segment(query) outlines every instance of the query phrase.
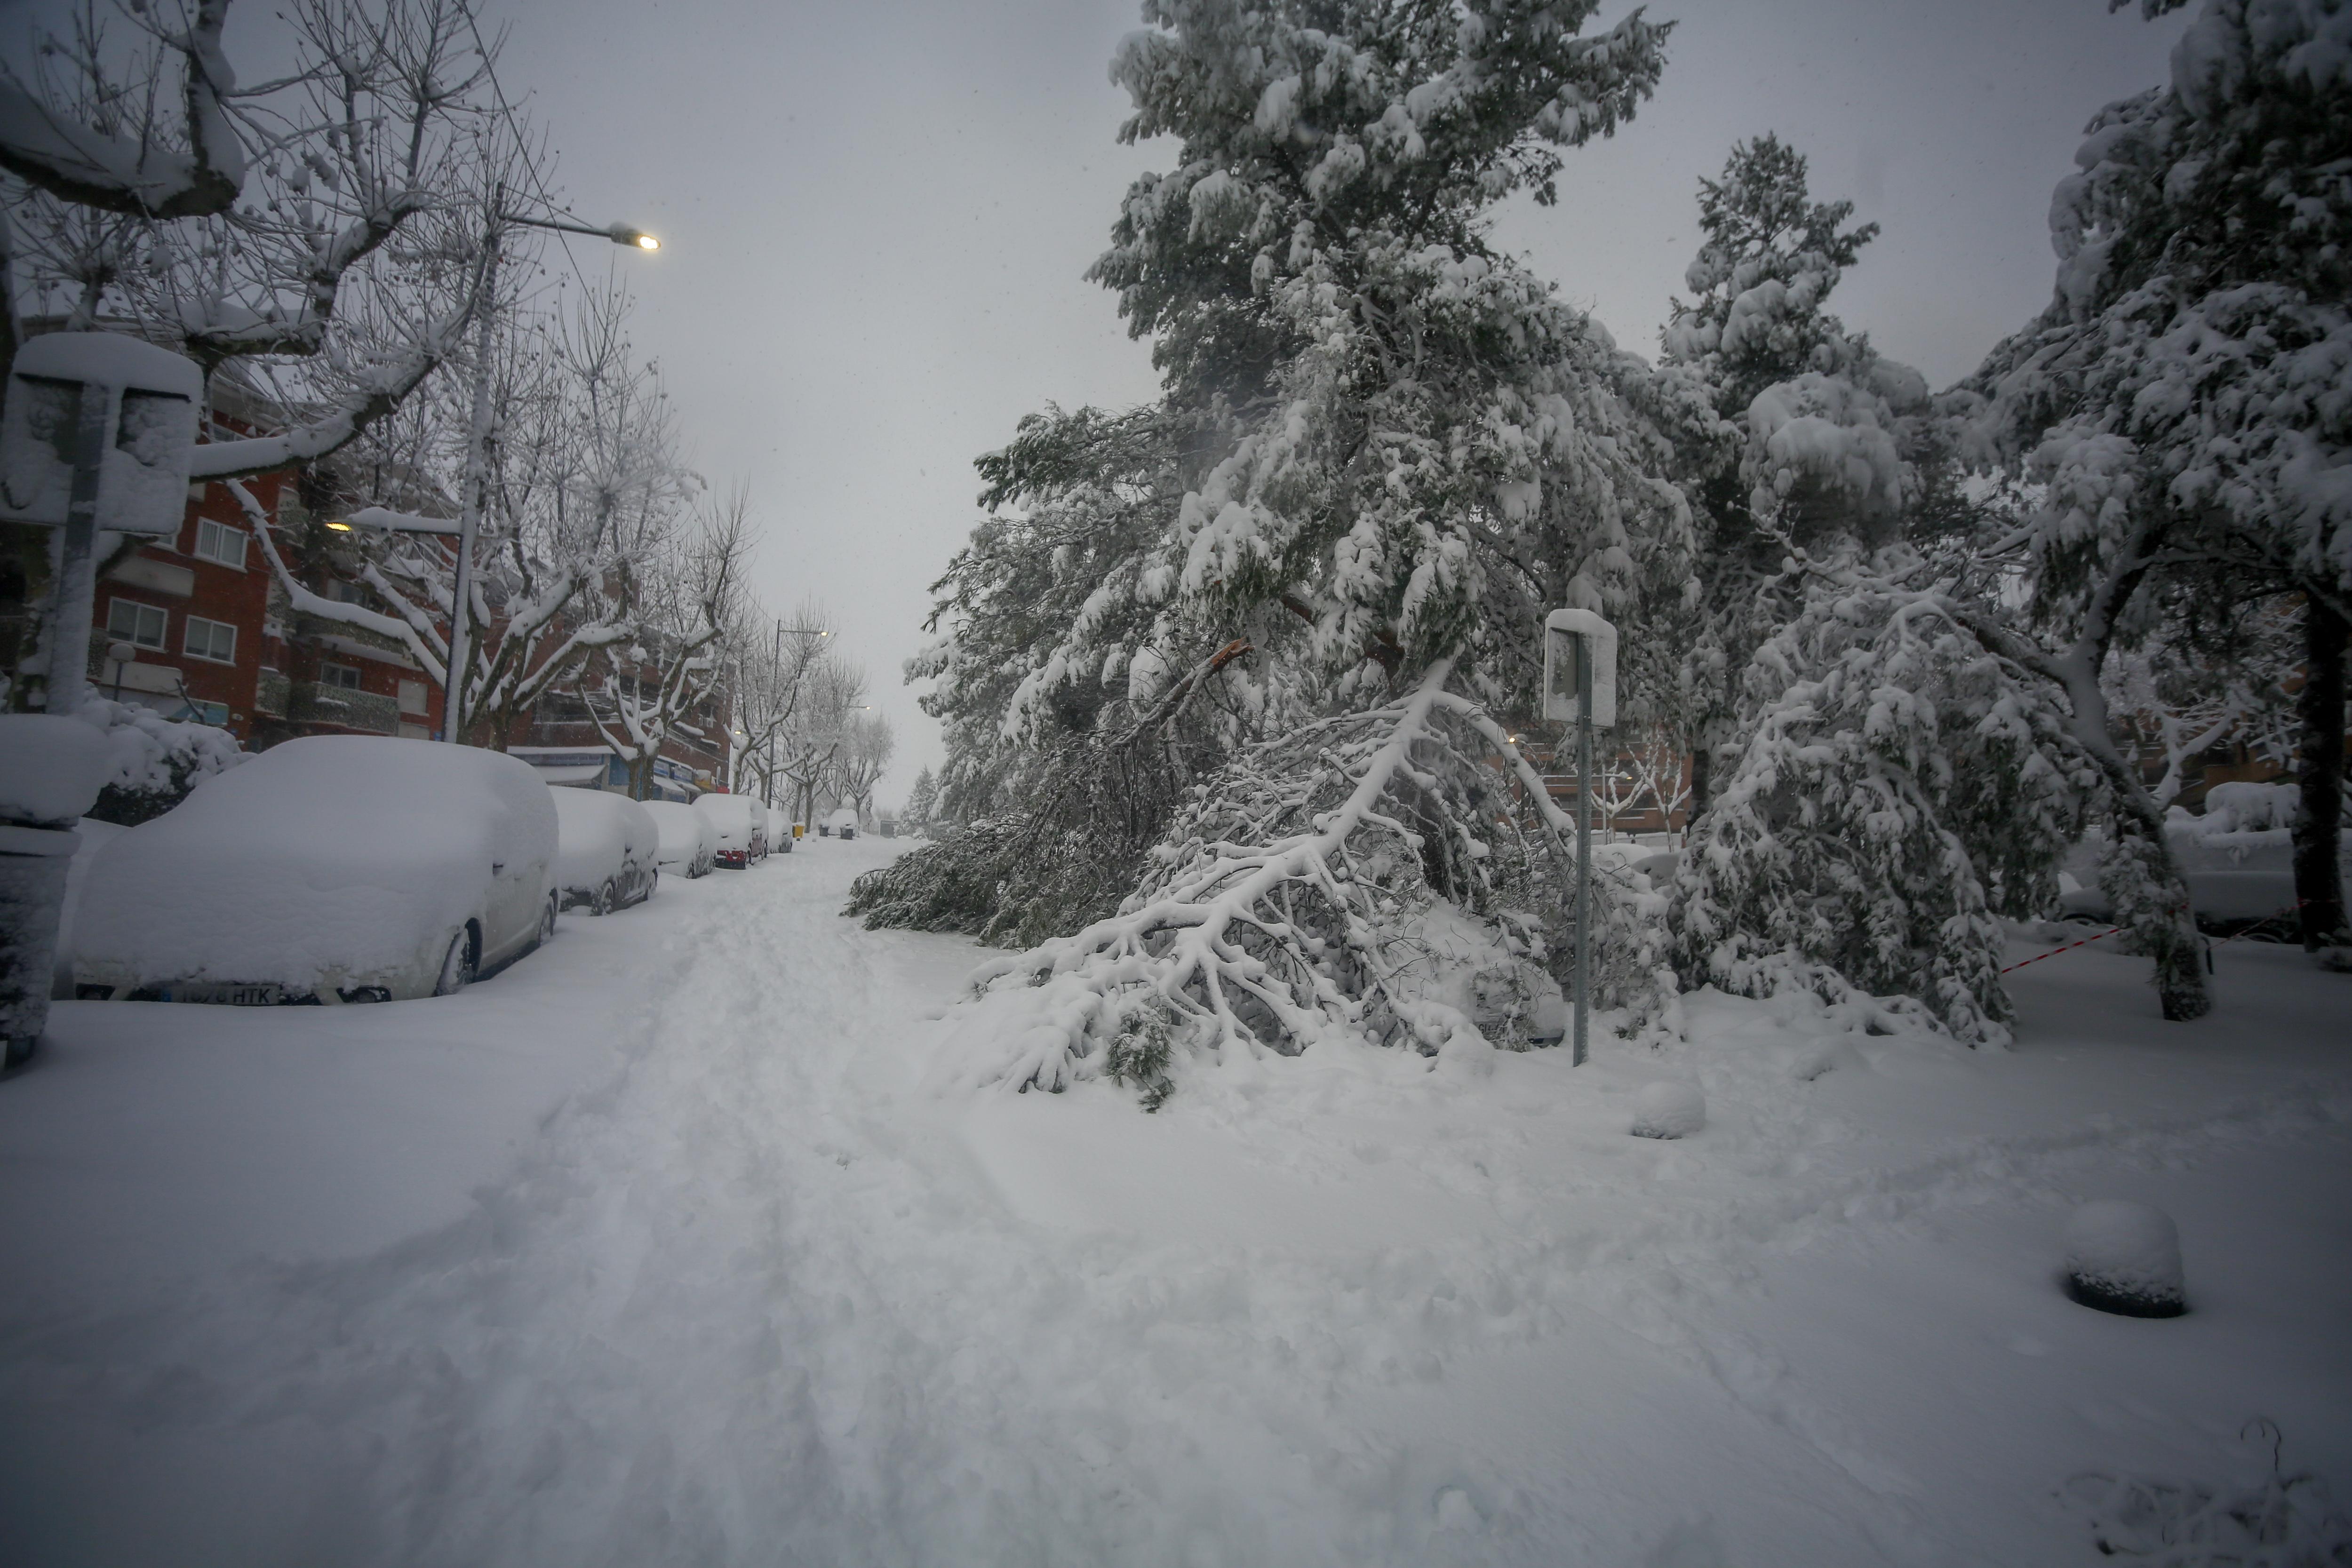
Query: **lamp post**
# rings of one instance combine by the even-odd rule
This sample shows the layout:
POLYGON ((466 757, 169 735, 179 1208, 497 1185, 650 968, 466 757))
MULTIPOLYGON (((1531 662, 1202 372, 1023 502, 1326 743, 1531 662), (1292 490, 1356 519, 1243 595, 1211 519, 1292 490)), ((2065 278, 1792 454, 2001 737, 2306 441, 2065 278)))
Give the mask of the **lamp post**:
POLYGON ((1591 865, 1592 749, 1594 727, 1614 727, 1617 629, 1593 612, 1563 608, 1549 614, 1544 626, 1545 665, 1544 717, 1574 724, 1578 760, 1578 821, 1575 986, 1572 1065, 1581 1066, 1588 1060, 1588 1023, 1591 956, 1591 865))
POLYGON ((452 613, 445 682, 445 739, 453 744, 464 743, 464 674, 469 660, 468 618, 474 545, 487 505, 489 482, 488 448, 491 432, 490 363, 495 309, 494 304, 503 225, 510 224, 558 232, 601 235, 616 245, 646 251, 658 250, 661 242, 648 233, 619 223, 601 228, 570 220, 536 218, 503 211, 503 189, 493 195, 477 325, 477 360, 451 608, 452 613))

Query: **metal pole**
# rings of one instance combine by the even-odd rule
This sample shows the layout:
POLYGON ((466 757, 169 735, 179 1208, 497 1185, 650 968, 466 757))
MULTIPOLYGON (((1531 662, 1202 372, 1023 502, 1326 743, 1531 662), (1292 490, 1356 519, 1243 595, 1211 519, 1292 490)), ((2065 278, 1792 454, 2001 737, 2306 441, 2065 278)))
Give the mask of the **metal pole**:
POLYGON ((46 695, 47 712, 69 716, 79 711, 88 696, 88 667, 95 595, 95 541, 100 483, 105 452, 110 439, 110 401, 104 388, 85 383, 79 397, 75 463, 53 604, 50 657, 46 695))
POLYGON ((1573 1029, 1572 1065, 1582 1066, 1588 1058, 1588 1020, 1591 977, 1591 890, 1590 856, 1591 831, 1592 720, 1591 639, 1580 635, 1577 637, 1579 706, 1577 727, 1579 793, 1576 942, 1576 990, 1573 1029))
POLYGON ((466 672, 469 666, 468 625, 472 556, 480 520, 486 507, 489 481, 488 451, 490 420, 490 358, 493 346, 496 280, 499 261, 500 229, 494 217, 486 234, 488 249, 478 305, 477 356, 466 478, 453 585, 451 629, 445 691, 445 738, 452 744, 463 744, 466 672))

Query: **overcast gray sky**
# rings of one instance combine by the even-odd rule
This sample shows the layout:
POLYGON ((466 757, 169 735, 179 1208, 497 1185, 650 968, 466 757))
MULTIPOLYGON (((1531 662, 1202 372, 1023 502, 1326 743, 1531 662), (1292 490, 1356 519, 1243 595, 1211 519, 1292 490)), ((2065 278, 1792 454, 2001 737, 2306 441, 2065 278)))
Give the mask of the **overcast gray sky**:
MULTIPOLYGON (((1113 46, 1139 22, 1135 0, 490 0, 510 30, 500 75, 561 151, 561 184, 582 216, 637 222, 665 236, 660 256, 619 257, 641 301, 636 341, 661 362, 701 468, 718 486, 747 482, 766 528, 758 586, 777 611, 819 596, 900 736, 900 757, 878 798, 894 804, 940 745, 899 671, 921 642, 927 591, 971 526, 974 455, 1006 441, 1020 415, 1046 402, 1131 404, 1155 391, 1147 346, 1128 340, 1110 295, 1082 281, 1133 174, 1172 160, 1172 148, 1116 144, 1127 102, 1106 78, 1113 46)), ((2087 0, 1660 0, 1650 11, 1680 20, 1660 94, 1617 139, 1570 155, 1559 207, 1507 212, 1500 237, 1633 348, 1654 353, 1656 330, 1695 246, 1695 180, 1718 170, 1733 140, 1774 130, 1811 156, 1816 194, 1850 194, 1885 230, 1836 298, 1844 319, 1943 385, 2046 303, 2053 276, 2044 214, 2086 120, 2101 104, 2160 81, 2179 18, 2152 25, 2087 0)), ((598 267, 620 254, 591 244, 574 253, 598 267)))
MULTIPOLYGON (((707 472, 750 483, 767 528, 761 583, 774 605, 819 594, 901 737, 901 760, 880 793, 892 802, 940 747, 898 671, 920 642, 927 589, 971 526, 974 455, 1004 442, 1020 415, 1047 402, 1133 403, 1155 390, 1146 346, 1128 340, 1109 294, 1083 282, 1129 178, 1173 152, 1115 143, 1127 102, 1106 77, 1113 45, 1139 22, 1133 0, 777 5, 773 0, 517 0, 503 71, 562 150, 563 182, 583 214, 644 222, 669 242, 659 257, 626 259, 641 298, 640 345, 659 357, 707 472)), ((1571 155, 1558 208, 1512 210, 1501 236, 1631 346, 1647 353, 1695 244, 1695 179, 1718 169, 1731 141, 1773 129, 1811 155, 1817 193, 1852 194, 1885 232, 1840 292, 1841 313, 1940 384, 1965 373, 1993 341, 2045 304, 2053 276, 2044 214, 2086 120, 2104 102, 2159 81, 2177 24, 2150 25, 2089 0, 1667 0, 1650 10, 1680 19, 1660 94, 1616 140, 1571 155)))

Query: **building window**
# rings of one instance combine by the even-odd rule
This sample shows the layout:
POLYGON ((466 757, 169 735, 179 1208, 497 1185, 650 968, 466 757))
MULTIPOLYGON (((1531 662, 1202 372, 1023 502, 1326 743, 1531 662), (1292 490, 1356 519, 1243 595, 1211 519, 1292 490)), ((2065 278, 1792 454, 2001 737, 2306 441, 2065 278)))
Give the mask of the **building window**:
POLYGON ((320 679, 321 685, 350 690, 359 690, 362 684, 362 671, 355 666, 322 662, 320 679))
POLYGON ((403 680, 398 683, 398 710, 404 714, 423 715, 428 713, 426 686, 424 682, 403 680))
POLYGON ((167 614, 163 609, 131 601, 117 598, 111 601, 108 627, 110 636, 143 647, 162 650, 166 643, 167 614))
POLYGON ((242 531, 210 518, 198 518, 194 554, 198 557, 239 570, 245 567, 247 537, 242 531))
POLYGON ((234 663, 236 632, 234 625, 191 615, 187 617, 184 647, 186 653, 192 656, 222 663, 234 663))

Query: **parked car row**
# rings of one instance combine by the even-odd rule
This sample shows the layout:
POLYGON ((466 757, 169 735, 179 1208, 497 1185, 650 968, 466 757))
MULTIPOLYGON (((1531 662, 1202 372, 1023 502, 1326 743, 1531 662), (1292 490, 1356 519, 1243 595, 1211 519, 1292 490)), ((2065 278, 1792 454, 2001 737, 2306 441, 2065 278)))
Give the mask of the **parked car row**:
POLYGON ((73 901, 70 994, 85 999, 143 999, 254 1005, 376 1001, 448 994, 528 955, 551 934, 563 909, 605 915, 649 899, 664 869, 688 878, 765 857, 776 812, 743 797, 708 795, 689 806, 546 785, 528 764, 498 752, 412 739, 349 736, 295 738, 205 780, 172 811, 110 836, 91 852, 73 901))

